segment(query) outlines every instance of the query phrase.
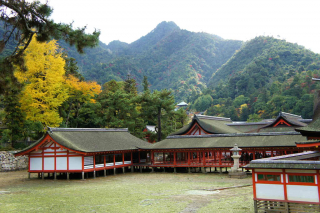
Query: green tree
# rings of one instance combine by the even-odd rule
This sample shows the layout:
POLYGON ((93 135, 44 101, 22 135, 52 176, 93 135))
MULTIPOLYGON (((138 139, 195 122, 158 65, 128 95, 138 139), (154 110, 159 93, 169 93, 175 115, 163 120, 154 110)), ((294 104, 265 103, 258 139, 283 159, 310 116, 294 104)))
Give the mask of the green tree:
POLYGON ((186 126, 186 124, 188 120, 188 116, 186 112, 187 111, 182 108, 178 109, 178 110, 174 112, 174 117, 175 123, 174 130, 182 128, 185 124, 186 126))
POLYGON ((115 80, 111 80, 103 85, 103 90, 99 95, 97 99, 100 102, 102 110, 103 126, 110 128, 128 128, 131 133, 138 137, 141 137, 143 126, 144 128, 144 123, 143 119, 139 117, 139 113, 137 107, 137 102, 138 98, 132 95, 137 92, 130 90, 126 92, 124 88, 125 82, 116 82, 115 80))
POLYGON ((208 108, 210 107, 213 102, 213 100, 211 96, 209 95, 203 95, 205 96, 201 96, 195 100, 194 107, 197 111, 204 111, 208 108))
POLYGON ((149 84, 147 76, 144 76, 142 84, 143 84, 143 90, 144 92, 149 91, 149 84))
POLYGON ((156 125, 157 139, 158 142, 165 138, 169 133, 173 132, 174 126, 173 128, 174 120, 174 108, 175 110, 174 98, 171 91, 165 90, 158 91, 156 90, 152 93, 148 90, 143 93, 140 97, 141 109, 141 117, 149 124, 156 125))
POLYGON ((253 114, 249 115, 249 118, 247 120, 247 122, 257 122, 262 120, 258 114, 253 114))
POLYGON ((128 94, 133 95, 131 96, 136 96, 137 94, 136 82, 135 79, 131 78, 130 73, 129 75, 128 73, 127 78, 124 82, 124 91, 128 94))

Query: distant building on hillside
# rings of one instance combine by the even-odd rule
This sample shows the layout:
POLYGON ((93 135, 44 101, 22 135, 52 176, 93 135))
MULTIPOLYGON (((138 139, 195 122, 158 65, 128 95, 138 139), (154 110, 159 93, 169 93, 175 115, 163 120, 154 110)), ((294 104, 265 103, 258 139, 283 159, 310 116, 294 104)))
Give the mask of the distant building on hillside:
POLYGON ((186 109, 188 105, 187 103, 183 101, 184 102, 180 102, 180 103, 176 105, 176 107, 175 111, 179 110, 181 108, 186 109))

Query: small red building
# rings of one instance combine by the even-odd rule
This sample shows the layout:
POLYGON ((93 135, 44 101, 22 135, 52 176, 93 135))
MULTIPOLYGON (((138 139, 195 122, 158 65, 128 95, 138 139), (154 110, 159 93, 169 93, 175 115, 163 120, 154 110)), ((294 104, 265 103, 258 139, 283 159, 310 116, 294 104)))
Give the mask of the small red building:
POLYGON ((139 150, 140 147, 148 147, 149 143, 135 137, 129 133, 127 129, 110 129, 58 128, 49 128, 46 134, 39 140, 30 146, 16 154, 16 156, 23 155, 29 155, 29 173, 37 173, 44 178, 44 173, 52 173, 56 179, 56 173, 66 173, 68 179, 70 173, 82 173, 82 178, 84 178, 84 174, 90 172, 94 172, 94 178, 97 171, 104 171, 104 175, 106 174, 106 170, 112 170, 116 171, 117 168, 123 168, 132 167, 134 163, 145 162, 146 155, 140 155, 139 150))
POLYGON ((254 160, 244 168, 252 169, 253 195, 255 212, 267 212, 271 211, 280 212, 318 212, 320 207, 320 177, 319 173, 320 169, 320 151, 309 151, 305 152, 280 156, 270 158, 254 160))

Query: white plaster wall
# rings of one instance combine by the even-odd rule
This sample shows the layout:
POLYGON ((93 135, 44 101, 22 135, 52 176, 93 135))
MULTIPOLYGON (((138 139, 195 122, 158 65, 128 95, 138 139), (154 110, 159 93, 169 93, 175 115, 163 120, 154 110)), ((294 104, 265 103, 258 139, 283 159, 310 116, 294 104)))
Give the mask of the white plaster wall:
POLYGON ((287 192, 288 200, 295 201, 300 201, 315 202, 319 202, 318 186, 311 186, 293 185, 287 185, 287 192))
POLYGON ((199 130, 200 129, 196 128, 192 131, 191 135, 199 135, 199 130))
POLYGON ((31 156, 30 161, 30 170, 42 170, 42 158, 32 158, 31 156))
POLYGON ((67 170, 67 157, 57 157, 56 160, 56 169, 59 170, 67 170))
POLYGON ((44 170, 54 170, 54 157, 45 157, 44 160, 44 170))
POLYGON ((69 157, 69 170, 82 170, 82 157, 69 157))
POLYGON ((284 186, 281 184, 256 184, 256 197, 262 199, 271 199, 280 200, 284 200, 284 186))
POLYGON ((201 135, 206 135, 206 134, 201 128, 201 135))

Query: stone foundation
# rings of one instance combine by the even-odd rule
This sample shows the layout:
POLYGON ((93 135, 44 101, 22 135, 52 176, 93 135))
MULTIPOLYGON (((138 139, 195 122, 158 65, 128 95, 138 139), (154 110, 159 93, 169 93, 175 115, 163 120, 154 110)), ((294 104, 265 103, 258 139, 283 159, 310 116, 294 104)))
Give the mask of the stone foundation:
POLYGON ((244 172, 239 171, 237 172, 229 172, 228 175, 230 178, 239 178, 239 179, 247 177, 247 174, 244 172))
POLYGON ((9 171, 20 170, 29 168, 28 167, 28 156, 21 156, 15 157, 14 154, 18 151, 0 151, 0 172, 9 171))

